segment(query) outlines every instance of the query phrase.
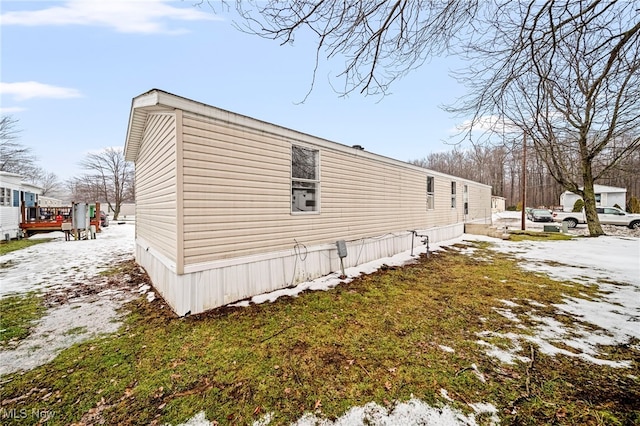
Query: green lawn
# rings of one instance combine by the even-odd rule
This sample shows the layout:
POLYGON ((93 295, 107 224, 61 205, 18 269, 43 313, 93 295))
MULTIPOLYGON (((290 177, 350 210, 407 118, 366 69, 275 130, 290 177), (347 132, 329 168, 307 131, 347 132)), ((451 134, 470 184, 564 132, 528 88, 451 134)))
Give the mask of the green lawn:
MULTIPOLYGON (((487 402, 497 406, 503 424, 628 425, 640 423, 640 351, 637 343, 601 349, 609 359, 634 359, 632 367, 624 369, 593 365, 574 357, 550 357, 540 353, 534 344, 523 349, 532 360, 508 365, 486 355, 475 334, 484 331, 531 333, 533 323, 514 323, 498 313, 499 299, 530 299, 545 305, 538 314, 559 316, 552 305, 567 297, 597 297, 595 286, 569 285, 518 269, 514 259, 488 250, 485 243, 478 243, 476 257, 463 255, 454 250, 444 250, 409 266, 381 270, 329 291, 306 292, 298 297, 242 308, 225 308, 186 318, 176 318, 159 299, 150 304, 143 298, 129 304, 125 324, 117 334, 79 344, 64 351, 53 362, 31 371, 0 378, 2 410, 45 410, 51 416, 48 424, 88 423, 93 424, 178 424, 204 409, 208 420, 222 424, 249 424, 272 412, 271 425, 287 424, 300 418, 306 412, 316 412, 327 418, 336 418, 352 407, 373 401, 387 407, 414 396, 434 406, 448 404, 467 413, 473 413, 468 403, 487 402), (439 393, 444 388, 455 402, 446 402, 439 393), (473 363, 484 375, 484 383, 473 373, 473 363), (455 352, 444 351, 442 346, 451 347, 455 352)), ((33 415, 14 420, 15 424, 33 424, 33 415)), ((509 346, 510 342, 494 338, 495 346, 509 346)), ((487 422, 481 415, 476 421, 487 422)))
MULTIPOLYGON (((19 250, 34 245, 50 241, 50 239, 45 238, 41 239, 30 240, 26 239, 5 241, 0 242, 0 256, 16 250, 19 250)), ((0 270, 4 264, 0 257, 0 270)))
POLYGON ((12 295, 0 299, 0 349, 5 348, 11 343, 23 339, 28 336, 30 330, 36 321, 44 315, 45 309, 41 296, 33 293, 29 293, 22 295, 12 295))

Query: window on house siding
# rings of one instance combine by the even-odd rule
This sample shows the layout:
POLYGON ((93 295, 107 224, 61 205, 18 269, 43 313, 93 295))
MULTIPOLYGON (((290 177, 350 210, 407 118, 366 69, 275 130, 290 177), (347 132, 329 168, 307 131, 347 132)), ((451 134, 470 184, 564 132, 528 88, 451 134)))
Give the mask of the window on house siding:
POLYGON ((456 182, 451 182, 451 208, 456 208, 456 182))
POLYGON ((292 159, 291 212, 316 212, 319 208, 319 151, 293 145, 292 148, 292 159))
POLYGON ((463 188, 463 202, 464 214, 468 216, 469 210, 468 191, 468 185, 464 185, 463 188))
POLYGON ((430 210, 434 209, 435 204, 434 197, 434 177, 432 176, 427 176, 427 209, 430 210))
POLYGON ((20 195, 19 191, 15 190, 13 190, 13 207, 20 207, 20 195))
POLYGON ((11 206, 11 189, 7 188, 0 188, 0 205, 3 206, 11 206))

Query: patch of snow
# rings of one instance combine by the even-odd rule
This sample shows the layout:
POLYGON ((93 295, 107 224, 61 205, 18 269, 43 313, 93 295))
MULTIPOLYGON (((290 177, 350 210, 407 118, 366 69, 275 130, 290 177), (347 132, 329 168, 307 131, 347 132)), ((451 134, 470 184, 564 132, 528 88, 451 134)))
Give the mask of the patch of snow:
POLYGON ((640 284, 640 239, 636 238, 626 238, 607 236, 602 236, 597 238, 576 238, 564 241, 528 241, 514 242, 495 239, 495 250, 501 252, 508 253, 524 261, 523 268, 529 270, 537 272, 543 272, 558 280, 567 280, 597 284, 601 281, 631 284, 637 291, 640 284))
POLYGON ((446 352, 454 353, 455 351, 454 349, 448 346, 442 345, 438 345, 440 349, 441 349, 446 352))
POLYGON ((486 380, 484 374, 481 372, 479 370, 476 364, 474 362, 471 366, 472 369, 474 373, 482 383, 486 383, 486 380))
MULTIPOLYGON (((483 340, 476 341, 477 344, 486 348, 485 351, 486 355, 497 359, 503 363, 508 364, 515 364, 516 361, 523 362, 529 362, 531 359, 525 356, 518 355, 522 348, 518 341, 519 335, 514 335, 512 339, 513 348, 507 349, 502 349, 495 345, 483 340)), ((505 335, 500 335, 501 337, 505 337, 505 335)))
POLYGON ((198 413, 193 417, 186 422, 184 423, 179 424, 178 426, 211 426, 212 423, 210 422, 206 419, 206 415, 204 411, 202 411, 198 413))
POLYGON ((496 407, 491 404, 487 403, 469 403, 468 405, 478 414, 491 414, 490 420, 490 424, 496 424, 500 422, 500 421, 497 415, 497 411, 496 407))
POLYGON ((253 426, 265 426, 269 425, 272 419, 273 415, 272 413, 266 413, 262 418, 257 421, 253 423, 253 426))
MULTIPOLYGON (((507 306, 512 307, 519 307, 520 305, 510 300, 500 299, 498 299, 498 301, 507 306)), ((506 282, 506 280, 502 281, 500 282, 506 282)))
POLYGON ((576 353, 554 346, 552 343, 537 336, 521 336, 526 340, 537 345, 540 352, 552 356, 559 354, 567 356, 580 358, 588 362, 598 365, 602 365, 617 368, 628 368, 632 366, 632 361, 628 360, 617 361, 605 360, 596 357, 584 352, 576 353))
POLYGON ((148 294, 147 292, 146 298, 149 303, 153 302, 155 299, 155 293, 153 292, 149 292, 148 294))
POLYGON ((448 392, 446 389, 442 388, 440 390, 440 395, 446 400, 451 402, 455 402, 454 401, 450 396, 449 398, 448 392))
MULTIPOLYGON (((527 356, 517 355, 524 349, 519 341, 526 341, 530 343, 535 344, 540 352, 550 356, 561 355, 580 358, 588 362, 598 365, 603 365, 615 368, 629 368, 633 363, 629 360, 614 361, 597 358, 590 353, 596 350, 591 349, 577 353, 555 346, 549 337, 542 337, 542 333, 534 335, 519 334, 513 333, 502 333, 487 331, 478 334, 482 336, 489 336, 509 339, 513 347, 507 350, 498 347, 492 344, 482 340, 476 341, 477 344, 486 348, 485 353, 489 356, 493 357, 506 364, 513 364, 517 361, 524 362, 528 362, 531 360, 527 356)), ((554 340, 566 344, 572 338, 560 339, 559 338, 554 340)))
MULTIPOLYGON (((599 295, 580 298, 565 296, 563 303, 552 305, 559 313, 567 315, 571 320, 566 325, 553 318, 536 316, 529 312, 529 317, 539 323, 534 329, 534 335, 500 334, 495 332, 495 336, 510 338, 516 344, 518 340, 537 344, 541 352, 551 355, 559 354, 577 357, 596 364, 621 368, 631 366, 631 361, 611 361, 599 358, 597 346, 623 344, 634 338, 640 339, 640 263, 640 239, 603 236, 596 238, 577 238, 567 241, 528 241, 516 242, 493 239, 494 250, 512 255, 519 259, 522 269, 544 273, 557 280, 569 281, 598 286, 599 295), (553 343, 562 343, 576 350, 578 354, 558 347, 553 343), (596 326, 595 330, 584 327, 581 323, 596 326)), ((508 363, 517 360, 519 350, 506 352, 482 340, 481 345, 489 347, 486 353, 508 363)), ((494 307, 495 312, 515 321, 520 321, 510 310, 494 307)), ((547 307, 537 301, 526 300, 530 306, 547 307)), ((470 236, 469 240, 474 240, 476 236, 470 236)), ((477 238, 484 241, 485 237, 477 238)))
MULTIPOLYGON (((0 269, 0 297, 13 293, 22 293, 30 291, 46 290, 58 287, 68 287, 98 275, 100 271, 104 270, 121 261, 133 258, 134 249, 135 228, 132 224, 104 227, 94 240, 64 241, 64 237, 48 242, 32 246, 25 249, 13 251, 2 256, 2 261, 12 266, 0 269)), ((38 234, 37 238, 47 238, 51 235, 64 234, 60 232, 38 234)))
POLYGON ((111 298, 104 298, 94 302, 84 301, 66 304, 49 310, 26 339, 20 341, 15 348, 0 351, 0 375, 8 374, 21 370, 29 370, 53 360, 61 351, 75 344, 104 333, 115 333, 120 326, 117 310, 121 305, 121 301, 111 298))
POLYGON ((606 292, 600 300, 587 300, 579 298, 566 298, 563 304, 553 305, 558 309, 572 316, 595 325, 605 330, 613 336, 612 343, 625 341, 632 337, 640 339, 640 287, 626 286, 620 286, 604 284, 599 287, 606 292))
MULTIPOLYGON (((2 261, 11 266, 0 269, 0 297, 32 291, 38 291, 60 293, 61 288, 76 291, 84 286, 102 286, 106 280, 98 277, 100 271, 109 269, 118 262, 132 258, 134 250, 134 225, 104 227, 95 240, 64 241, 64 233, 58 232, 35 235, 34 239, 55 237, 55 240, 8 253, 2 256, 2 261)), ((90 296, 74 297, 60 305, 49 309, 34 327, 30 335, 15 346, 0 350, 0 376, 21 370, 28 370, 51 361, 58 353, 72 345, 105 333, 114 333, 120 325, 118 310, 131 297, 129 293, 112 289, 107 289, 90 296)))
POLYGON ((518 319, 517 315, 510 310, 506 309, 499 308, 493 307, 492 309, 496 312, 500 314, 502 316, 516 323, 522 322, 518 319))
POLYGON ((547 306, 541 303, 531 299, 526 299, 527 303, 531 306, 537 307, 544 308, 547 306))
MULTIPOLYGON (((370 424, 379 426, 414 425, 447 426, 477 426, 476 416, 491 415, 488 420, 490 425, 497 425, 500 421, 497 415, 497 409, 490 403, 474 403, 468 404, 476 413, 467 415, 457 409, 446 406, 440 408, 432 407, 418 399, 413 398, 406 402, 396 404, 391 410, 372 402, 359 407, 353 407, 340 417, 333 421, 311 413, 306 413, 290 426, 360 426, 370 424)), ((205 412, 201 411, 188 421, 178 426, 208 426, 212 423, 206 420, 205 412)), ((268 426, 272 420, 272 414, 268 414, 253 424, 255 426, 268 426)), ((440 394, 447 395, 447 399, 451 400, 444 389, 442 389, 440 394)), ((482 424, 487 424, 483 420, 482 424)))

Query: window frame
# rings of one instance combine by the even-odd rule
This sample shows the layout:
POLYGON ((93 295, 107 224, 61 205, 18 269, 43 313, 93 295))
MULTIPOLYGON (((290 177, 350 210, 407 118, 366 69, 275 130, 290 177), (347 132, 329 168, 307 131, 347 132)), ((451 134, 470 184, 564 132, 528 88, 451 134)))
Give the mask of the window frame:
POLYGON ((463 184, 463 212, 464 216, 469 214, 469 189, 467 184, 463 184))
POLYGON ((457 182, 455 181, 451 181, 451 209, 456 209, 457 207, 457 182))
POLYGON ((12 190, 9 188, 5 187, 1 187, 0 190, 0 206, 8 207, 12 206, 12 190))
POLYGON ((595 193, 594 196, 596 205, 601 205, 602 203, 602 193, 595 193))
POLYGON ((320 214, 320 190, 321 186, 320 171, 320 163, 321 159, 320 150, 316 147, 312 147, 301 144, 292 143, 290 152, 291 156, 290 167, 290 213, 293 215, 297 215, 320 214), (314 159, 314 179, 303 177, 294 176, 294 149, 299 149, 312 152, 314 159), (294 190, 296 187, 295 182, 302 184, 308 184, 313 185, 310 187, 298 185, 298 189, 313 188, 315 194, 313 199, 314 204, 311 210, 294 210, 295 200, 294 190))
POLYGON ((426 210, 435 210, 435 177, 428 175, 426 183, 426 210))

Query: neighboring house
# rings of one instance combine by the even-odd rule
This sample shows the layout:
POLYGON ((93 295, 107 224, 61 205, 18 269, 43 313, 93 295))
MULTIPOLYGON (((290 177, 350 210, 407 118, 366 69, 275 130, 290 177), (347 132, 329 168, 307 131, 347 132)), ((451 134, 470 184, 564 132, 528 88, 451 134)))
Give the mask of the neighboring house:
POLYGON ((136 260, 148 273, 155 287, 178 314, 197 313, 259 294, 290 286, 341 270, 335 242, 345 240, 348 252, 343 265, 349 267, 396 254, 419 244, 426 234, 432 243, 463 235, 465 222, 491 223, 491 186, 432 171, 365 151, 359 146, 350 147, 227 111, 155 89, 133 98, 125 146, 125 159, 135 162, 136 202, 136 260))
POLYGON ((13 239, 21 236, 20 224, 22 219, 21 214, 21 207, 24 202, 25 210, 25 220, 36 219, 38 214, 36 206, 38 202, 39 196, 42 192, 43 188, 28 183, 24 181, 22 176, 18 174, 0 171, 0 237, 3 239, 13 239))
POLYGON ((506 199, 503 197, 492 195, 491 198, 491 207, 492 213, 495 213, 504 212, 506 208, 506 199))
POLYGON ((44 196, 40 195, 38 198, 38 206, 43 207, 56 207, 63 206, 64 202, 60 199, 44 196))
MULTIPOLYGON (((595 184, 594 187, 596 202, 596 207, 612 207, 617 204, 620 208, 625 209, 626 203, 626 189, 622 188, 600 185, 595 184)), ((567 212, 571 212, 576 201, 581 198, 579 195, 569 191, 566 191, 560 195, 560 203, 563 207, 563 211, 567 212)))
MULTIPOLYGON (((120 205, 119 219, 124 219, 131 218, 135 216, 135 203, 124 203, 120 205)), ((109 208, 109 212, 108 213, 112 216, 114 212, 113 209, 109 208)), ((104 205, 107 206, 106 202, 104 205)))

